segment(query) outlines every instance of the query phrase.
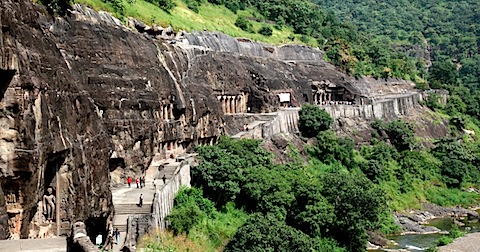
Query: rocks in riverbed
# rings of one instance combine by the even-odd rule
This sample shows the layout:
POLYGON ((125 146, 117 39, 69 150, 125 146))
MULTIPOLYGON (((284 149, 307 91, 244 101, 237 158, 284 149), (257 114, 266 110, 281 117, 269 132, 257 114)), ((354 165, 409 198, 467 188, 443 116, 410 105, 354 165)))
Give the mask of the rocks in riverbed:
POLYGON ((418 221, 419 219, 420 218, 412 217, 416 215, 407 216, 406 215, 402 216, 395 216, 395 220, 398 225, 402 227, 402 232, 403 234, 414 233, 419 233, 423 234, 430 233, 437 233, 441 232, 441 230, 435 227, 431 226, 425 226, 421 224, 422 223, 418 221))
MULTIPOLYGON (((395 213, 395 219, 397 224, 402 227, 402 233, 406 234, 409 233, 419 233, 423 234, 428 233, 434 233, 441 232, 441 230, 435 227, 429 226, 424 226, 429 220, 437 218, 443 218, 448 217, 459 218, 466 217, 470 220, 476 220, 480 217, 477 212, 457 206, 458 207, 446 207, 438 206, 433 204, 425 203, 423 206, 424 210, 416 210, 409 213, 395 213)), ((459 226, 464 223, 458 221, 454 222, 459 226)))
POLYGON ((473 219, 477 219, 479 218, 479 214, 475 211, 463 208, 458 206, 456 207, 443 207, 432 204, 424 203, 426 204, 423 204, 424 211, 428 212, 432 214, 438 218, 441 217, 468 217, 469 220, 473 219))

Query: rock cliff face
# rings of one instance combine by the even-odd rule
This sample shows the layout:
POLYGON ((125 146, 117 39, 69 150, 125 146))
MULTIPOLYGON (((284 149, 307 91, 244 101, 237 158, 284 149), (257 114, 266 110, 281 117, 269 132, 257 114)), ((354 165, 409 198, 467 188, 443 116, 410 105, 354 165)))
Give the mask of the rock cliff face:
MULTIPOLYGON (((369 80, 357 80, 350 78, 322 60, 322 51, 301 46, 276 47, 233 38, 217 33, 201 33, 186 35, 182 40, 162 41, 129 29, 107 14, 100 14, 78 6, 65 17, 51 17, 45 9, 26 0, 3 0, 0 4, 0 238, 43 237, 52 234, 65 234, 73 222, 84 221, 90 236, 105 232, 113 209, 109 186, 111 182, 122 182, 125 176, 140 175, 156 153, 166 157, 192 150, 195 145, 214 142, 226 130, 224 115, 275 111, 281 106, 298 106, 306 102, 315 103, 342 101, 368 103, 373 93, 369 80), (110 177, 109 171, 119 171, 120 177, 110 177), (48 196, 48 187, 53 189, 53 196, 48 196), (54 210, 50 203, 55 195, 54 210), (44 213, 51 210, 53 216, 44 213)), ((394 82, 391 87, 382 83, 386 93, 412 86, 394 82)))

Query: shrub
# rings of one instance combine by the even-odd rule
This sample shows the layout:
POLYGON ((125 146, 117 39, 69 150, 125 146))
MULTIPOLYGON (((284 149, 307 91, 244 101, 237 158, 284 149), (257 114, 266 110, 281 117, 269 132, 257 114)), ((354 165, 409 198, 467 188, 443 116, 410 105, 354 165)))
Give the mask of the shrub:
POLYGON ((41 3, 47 7, 48 12, 52 15, 54 14, 65 15, 67 10, 70 6, 70 0, 42 0, 41 3))
POLYGON ((244 16, 239 16, 235 22, 235 25, 241 29, 248 32, 252 33, 254 32, 253 27, 249 20, 244 16))
POLYGON ((202 0, 185 0, 185 4, 186 3, 188 8, 196 13, 198 13, 199 12, 199 8, 202 3, 202 0))
POLYGON ((441 236, 437 242, 437 246, 443 246, 449 244, 453 241, 453 238, 452 238, 448 236, 441 236))
POLYGON ((273 33, 272 28, 271 28, 267 26, 262 26, 258 31, 259 34, 266 36, 272 36, 273 33))
POLYGON ((307 137, 313 137, 317 135, 319 131, 324 131, 330 128, 330 127, 333 122, 333 120, 327 112, 319 107, 314 105, 304 104, 302 108, 299 113, 299 129, 302 134, 307 137))
POLYGON ((114 11, 118 16, 120 18, 124 17, 125 12, 125 8, 122 0, 103 0, 103 2, 108 3, 111 5, 114 11))

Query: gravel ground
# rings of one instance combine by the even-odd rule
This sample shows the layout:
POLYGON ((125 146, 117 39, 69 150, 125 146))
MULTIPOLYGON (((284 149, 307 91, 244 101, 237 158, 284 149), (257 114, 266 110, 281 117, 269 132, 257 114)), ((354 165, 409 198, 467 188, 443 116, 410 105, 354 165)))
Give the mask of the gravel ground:
POLYGON ((454 242, 445 246, 439 247, 439 252, 480 252, 480 233, 471 233, 459 238, 454 240, 454 242))

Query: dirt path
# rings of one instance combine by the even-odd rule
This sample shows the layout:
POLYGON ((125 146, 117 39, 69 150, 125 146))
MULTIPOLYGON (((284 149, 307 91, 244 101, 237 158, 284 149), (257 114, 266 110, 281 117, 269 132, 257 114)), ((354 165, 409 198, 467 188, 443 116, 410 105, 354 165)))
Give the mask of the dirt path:
POLYGON ((454 242, 445 246, 439 247, 439 252, 480 252, 480 233, 471 233, 459 238, 454 240, 454 242))

